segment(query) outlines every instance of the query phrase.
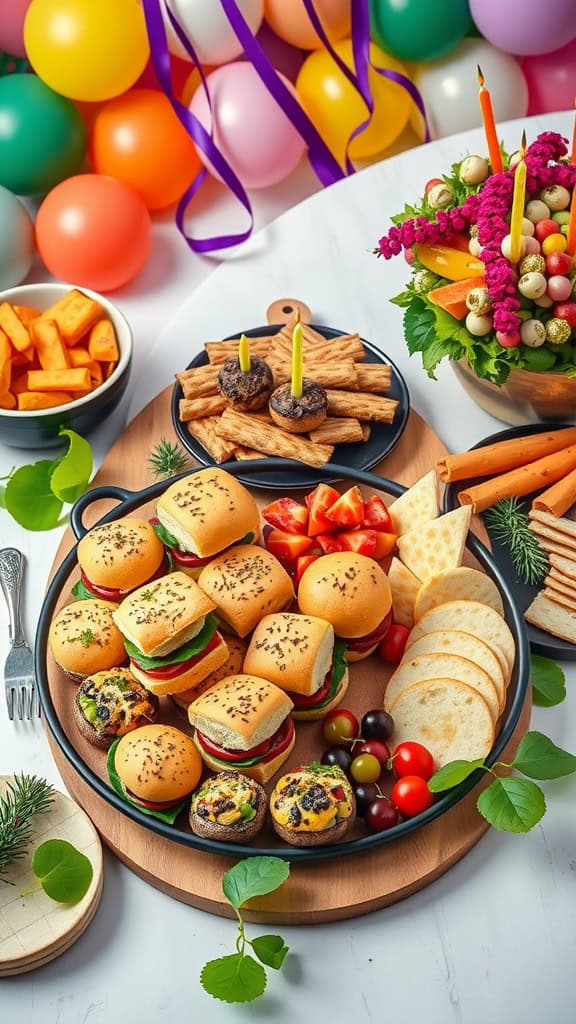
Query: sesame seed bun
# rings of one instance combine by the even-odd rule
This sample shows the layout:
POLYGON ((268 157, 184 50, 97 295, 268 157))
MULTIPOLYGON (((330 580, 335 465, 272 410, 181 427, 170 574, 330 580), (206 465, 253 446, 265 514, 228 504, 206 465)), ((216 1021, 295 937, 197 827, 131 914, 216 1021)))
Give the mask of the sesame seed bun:
POLYGON ((115 752, 115 769, 122 783, 130 793, 143 800, 155 802, 164 802, 186 797, 197 785, 202 771, 202 761, 190 737, 177 728, 165 725, 148 725, 135 730, 120 739, 115 752))
POLYGON ((61 609, 52 620, 49 632, 49 646, 54 658, 63 672, 76 682, 81 682, 85 677, 97 672, 126 664, 127 656, 124 646, 122 634, 114 622, 113 613, 118 608, 117 604, 96 599, 88 599, 73 602, 61 609))
POLYGON ((392 602, 390 586, 386 574, 374 560, 363 555, 350 552, 338 552, 320 557, 306 569, 299 584, 298 601, 301 612, 325 619, 333 625, 336 636, 346 639, 356 639, 370 634, 381 622, 390 610, 392 602))
POLYGON ((232 476, 224 471, 214 467, 191 474, 169 486, 157 502, 157 516, 161 523, 177 540, 181 551, 194 553, 202 558, 218 553, 240 540, 249 533, 257 535, 259 528, 259 513, 255 500, 249 491, 232 476))
POLYGON ((293 583, 286 571, 277 559, 264 548, 254 545, 238 545, 230 548, 203 569, 198 579, 199 586, 215 603, 218 617, 224 629, 233 632, 242 638, 252 631, 264 615, 282 610, 290 605, 294 597, 293 583))
POLYGON ((125 637, 148 657, 164 657, 196 636, 202 629, 206 615, 215 608, 215 604, 190 577, 178 571, 161 577, 139 588, 122 601, 114 616, 116 624, 125 637))
POLYGON ((239 674, 225 678, 205 692, 190 705, 188 711, 189 723, 219 746, 235 751, 249 750, 271 737, 290 713, 293 704, 288 695, 268 680, 247 674, 239 674))
POLYGON ((317 617, 293 613, 277 613, 264 616, 253 632, 244 663, 244 672, 268 679, 285 691, 310 696, 322 686, 331 665, 334 645, 334 631, 330 623, 317 617))
POLYGON ((226 661, 196 685, 181 692, 170 694, 171 698, 178 709, 184 713, 184 717, 188 720, 187 713, 189 705, 207 689, 228 676, 236 674, 242 671, 246 648, 246 643, 238 638, 228 637, 226 643, 228 651, 226 661))
POLYGON ((146 582, 157 572, 164 558, 164 548, 150 524, 142 519, 125 517, 110 523, 92 528, 80 541, 77 548, 78 563, 88 579, 96 585, 108 588, 130 591, 146 582))

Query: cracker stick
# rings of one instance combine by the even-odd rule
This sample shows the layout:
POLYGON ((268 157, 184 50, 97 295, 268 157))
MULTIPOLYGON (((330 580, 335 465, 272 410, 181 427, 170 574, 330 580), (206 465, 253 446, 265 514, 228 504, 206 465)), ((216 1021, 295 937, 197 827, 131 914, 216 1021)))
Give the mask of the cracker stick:
POLYGON ((266 458, 265 454, 254 449, 241 446, 235 450, 234 455, 235 459, 239 461, 248 461, 266 458))
POLYGON ((315 429, 309 432, 310 439, 318 443, 334 444, 347 443, 363 442, 363 432, 361 424, 357 419, 351 418, 331 418, 329 417, 315 429))
MULTIPOLYGON (((304 342, 313 345, 317 343, 323 343, 327 340, 323 335, 318 332, 308 324, 302 323, 302 332, 304 342)), ((282 329, 279 333, 291 343, 293 330, 295 325, 295 320, 293 317, 282 329)))
POLYGON ((182 387, 185 382, 212 380, 217 382, 220 366, 209 364, 199 366, 176 373, 175 377, 182 387))
POLYGON ((369 440, 371 433, 372 429, 370 423, 363 422, 361 425, 363 437, 362 440, 365 442, 369 440))
MULTIPOLYGON (((211 342, 206 342, 204 346, 209 358, 211 364, 221 364, 231 357, 237 356, 239 341, 235 339, 231 341, 211 342)), ((271 340, 275 336, 266 336, 257 338, 250 338, 250 351, 252 355, 257 355, 263 358, 269 353, 271 340)))
POLYGON ((214 416, 197 419, 190 422, 187 427, 189 432, 206 450, 217 463, 225 462, 235 454, 236 448, 235 444, 224 439, 216 434, 216 426, 219 421, 219 417, 214 416))
POLYGON ((57 322, 62 338, 68 346, 73 346, 89 331, 94 324, 104 316, 104 310, 99 303, 77 289, 72 289, 59 300, 41 314, 41 319, 51 319, 57 322))
POLYGON ((16 350, 21 352, 29 348, 31 341, 30 335, 28 330, 20 320, 14 309, 7 301, 0 305, 0 327, 5 333, 16 350))
POLYGON ((368 393, 337 391, 327 390, 328 402, 328 415, 343 417, 357 417, 362 420, 390 423, 393 421, 398 402, 381 396, 368 393))
MULTIPOLYGON (((355 364, 351 361, 345 361, 341 363, 327 363, 321 364, 304 361, 304 375, 325 388, 345 388, 354 389, 356 385, 356 375, 355 364)), ((275 388, 291 380, 291 363, 287 360, 274 361, 272 357, 268 362, 273 372, 275 388)))
POLYGON ((319 362, 326 360, 332 361, 346 358, 351 359, 355 362, 363 361, 365 358, 365 351, 358 335, 351 335, 349 336, 337 337, 317 344, 309 348, 309 351, 313 352, 315 360, 319 362))
POLYGON ((191 399, 203 397, 219 395, 217 376, 211 379, 207 377, 203 379, 182 381, 181 385, 183 394, 186 399, 191 399))
POLYGON ((217 395, 190 399, 181 399, 179 403, 179 418, 181 422, 187 422, 191 420, 216 415, 226 408, 226 401, 223 396, 217 395))
POLYGON ((298 435, 288 434, 277 427, 256 419, 246 414, 237 412, 229 408, 224 412, 216 429, 219 435, 235 441, 242 446, 261 450, 266 454, 295 459, 314 467, 322 466, 331 458, 333 446, 317 444, 298 435))
POLYGON ((104 362, 117 362, 119 358, 119 350, 115 330, 112 322, 108 319, 101 319, 90 329, 88 348, 92 359, 104 362))
POLYGON ((56 321, 43 319, 38 319, 30 325, 30 333, 42 370, 55 370, 68 368, 72 365, 69 356, 67 347, 63 343, 56 321))
POLYGON ((384 364, 362 364, 356 366, 356 372, 359 390, 364 392, 379 393, 387 392, 390 388, 391 382, 391 367, 384 364))

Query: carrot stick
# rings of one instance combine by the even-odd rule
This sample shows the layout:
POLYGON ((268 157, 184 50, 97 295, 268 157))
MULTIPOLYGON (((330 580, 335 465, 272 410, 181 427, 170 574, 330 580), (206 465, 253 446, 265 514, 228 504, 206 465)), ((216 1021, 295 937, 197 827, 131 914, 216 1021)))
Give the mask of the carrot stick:
POLYGON ((497 474, 532 462, 576 443, 576 426, 500 442, 459 454, 450 454, 437 461, 436 473, 443 482, 454 481, 497 474))
POLYGON ((472 505, 473 513, 480 513, 502 499, 514 496, 521 497, 554 483, 576 469, 576 446, 572 446, 539 459, 527 465, 523 465, 513 469, 509 472, 495 477, 482 483, 459 492, 458 499, 461 505, 472 505))
POLYGON ((561 518, 576 501, 576 469, 542 493, 539 497, 535 498, 532 503, 532 508, 539 511, 547 512, 552 515, 561 518))

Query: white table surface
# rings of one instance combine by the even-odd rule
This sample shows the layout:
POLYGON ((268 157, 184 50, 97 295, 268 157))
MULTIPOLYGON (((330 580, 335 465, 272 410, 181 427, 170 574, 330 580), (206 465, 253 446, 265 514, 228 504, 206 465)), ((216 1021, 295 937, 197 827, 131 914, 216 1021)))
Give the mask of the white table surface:
MULTIPOLYGON (((207 959, 233 952, 234 924, 182 905, 148 886, 107 853, 102 904, 87 933, 57 961, 31 974, 0 982, 0 1020, 9 1024, 67 1024, 174 1021, 199 1017, 207 1022, 316 1020, 336 1024, 353 1021, 424 1021, 429 1024, 567 1023, 574 1020, 576 932, 576 783, 571 779, 544 784, 550 805, 543 824, 526 837, 489 832, 466 858, 428 888, 397 905, 356 920, 313 927, 280 928, 292 950, 281 973, 270 972, 268 993, 254 1005, 232 1007, 209 998, 198 985, 199 970, 207 959)), ((428 380, 416 359, 408 360, 401 332, 401 312, 387 302, 407 278, 402 258, 390 264, 374 259, 371 250, 403 202, 421 193, 425 182, 467 152, 483 152, 481 132, 475 131, 391 158, 294 207, 255 236, 236 257, 222 262, 191 256, 167 216, 155 226, 155 255, 140 279, 117 294, 117 301, 134 327, 136 355, 130 402, 91 438, 100 460, 127 416, 132 417, 197 351, 202 341, 265 322, 265 308, 277 297, 294 295, 310 305, 318 321, 359 332, 390 354, 407 378, 413 403, 451 449, 465 448, 501 425, 474 406, 457 385, 449 367, 440 369, 437 383, 428 380)), ((17 545, 27 556, 25 615, 27 635, 33 638, 44 586, 61 533, 29 534, 0 511, 0 545, 17 545)), ((0 773, 25 769, 60 783, 41 725, 9 722, 0 697, 0 773)), ((533 724, 563 746, 576 750, 576 669, 565 665, 569 696, 560 708, 534 710, 533 724)), ((260 224, 316 187, 304 166, 288 183, 257 199, 260 224)), ((571 114, 505 124, 501 134, 513 150, 525 125, 530 139, 546 127, 571 132, 571 114)), ((0 474, 41 455, 0 446, 0 474)), ((0 608, 0 665, 7 650, 6 612, 0 608)), ((225 207, 220 204, 218 229, 229 225, 225 207)))

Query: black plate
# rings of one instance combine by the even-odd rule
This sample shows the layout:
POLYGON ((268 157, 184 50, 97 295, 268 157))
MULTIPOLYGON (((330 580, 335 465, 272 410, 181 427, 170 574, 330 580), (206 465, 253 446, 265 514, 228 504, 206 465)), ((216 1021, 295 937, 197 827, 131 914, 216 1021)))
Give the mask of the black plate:
MULTIPOLYGON (((361 339, 366 352, 366 362, 387 364, 391 365, 391 387, 385 396, 399 401, 393 424, 372 423, 371 438, 366 442, 335 446, 333 458, 338 464, 361 470, 370 470, 385 458, 398 443, 406 426, 410 408, 409 395, 405 380, 391 359, 367 341, 361 339)), ((245 466, 237 478, 245 484, 280 490, 312 488, 321 481, 332 482, 335 478, 328 478, 317 470, 303 468, 276 471, 272 480, 268 474, 246 472, 245 466)), ((205 448, 191 436, 183 423, 178 418, 179 401, 184 397, 180 386, 177 382, 172 393, 171 412, 173 425, 181 443, 202 465, 213 465, 214 461, 205 448)), ((282 325, 266 325, 235 334, 224 340, 239 339, 242 333, 251 339, 279 332, 282 325)), ((314 329, 328 339, 336 338, 345 332, 321 325, 311 324, 314 329)), ((186 369, 207 365, 209 361, 207 354, 203 351, 190 362, 186 369)), ((281 464, 291 461, 281 459, 281 464)))
MULTIPOLYGON (((457 787, 441 795, 428 810, 382 833, 366 834, 360 838, 318 847, 291 847, 287 844, 268 848, 220 842, 200 837, 145 815, 137 808, 124 802, 84 761, 61 726, 51 696, 48 681, 46 657, 50 624, 61 592, 77 563, 76 544, 67 555, 51 581, 41 612, 35 643, 35 671, 46 721, 58 745, 84 781, 106 802, 141 826, 173 841, 208 852, 240 858, 261 855, 281 856, 292 862, 315 861, 363 852, 400 838, 425 825, 450 809, 476 785, 483 776, 482 770, 477 771, 457 787)), ((498 760, 514 732, 523 707, 529 682, 529 649, 524 620, 516 605, 505 575, 488 550, 476 537, 469 533, 467 546, 485 571, 495 580, 503 599, 504 613, 515 640, 517 655, 508 692, 507 704, 496 741, 486 760, 489 766, 498 760)), ((71 524, 77 539, 84 535, 83 514, 90 504, 103 498, 114 498, 121 503, 98 521, 103 523, 131 513, 160 495, 166 487, 166 481, 160 481, 141 491, 131 492, 113 485, 95 488, 81 497, 72 509, 71 524)), ((377 475, 329 463, 320 472, 321 479, 346 480, 397 496, 404 492, 405 487, 377 475)), ((285 459, 268 459, 258 461, 257 472, 269 477, 284 467, 285 459)), ((236 477, 240 476, 241 464, 234 462, 221 467, 236 477)), ((301 469, 294 461, 289 469, 297 476, 301 469)))
MULTIPOLYGON (((483 522, 490 537, 493 557, 509 583, 510 589, 521 612, 526 610, 543 585, 531 586, 521 582, 511 561, 508 549, 496 540, 489 529, 488 522, 483 522)), ((555 637, 532 625, 527 623, 528 637, 532 651, 552 658, 576 661, 576 645, 555 637)), ((473 446, 472 450, 503 441, 564 428, 573 424, 537 424, 514 427, 495 433, 485 438, 473 446)), ((448 483, 444 492, 443 507, 445 512, 459 507, 458 494, 460 490, 481 482, 481 478, 471 478, 452 483, 448 483)), ((528 511, 533 498, 542 491, 534 492, 518 503, 528 511)))

